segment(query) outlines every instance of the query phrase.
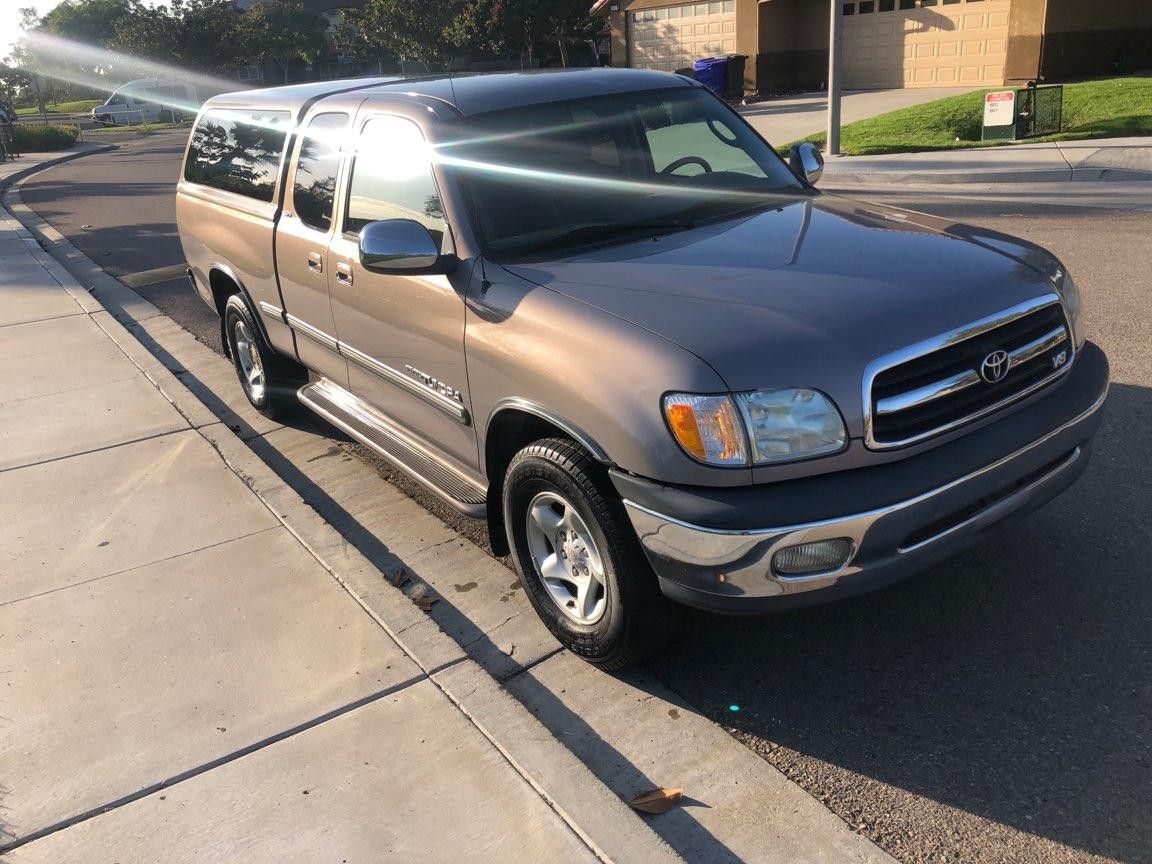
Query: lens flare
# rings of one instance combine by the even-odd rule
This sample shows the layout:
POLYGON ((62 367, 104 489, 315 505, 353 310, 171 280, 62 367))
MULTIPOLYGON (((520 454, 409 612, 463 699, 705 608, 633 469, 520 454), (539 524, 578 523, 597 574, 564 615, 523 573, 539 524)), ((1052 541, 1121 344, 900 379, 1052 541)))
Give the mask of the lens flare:
POLYGON ((151 101, 181 112, 195 114, 199 109, 202 100, 221 93, 246 89, 239 82, 195 72, 187 69, 101 48, 38 31, 25 32, 22 42, 36 55, 36 73, 42 76, 110 93, 132 80, 151 78, 190 85, 200 98, 198 102, 174 97, 167 99, 149 97, 151 101))

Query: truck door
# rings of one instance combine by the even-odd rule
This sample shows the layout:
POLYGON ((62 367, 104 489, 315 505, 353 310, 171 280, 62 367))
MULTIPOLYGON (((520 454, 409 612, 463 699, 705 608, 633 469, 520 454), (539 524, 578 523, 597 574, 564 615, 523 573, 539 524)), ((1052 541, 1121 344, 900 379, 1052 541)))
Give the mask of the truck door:
POLYGON ((478 465, 476 440, 470 410, 464 350, 465 292, 471 267, 465 261, 450 275, 383 274, 360 266, 357 235, 368 222, 389 219, 413 219, 426 227, 445 251, 452 251, 452 228, 446 220, 424 123, 434 122, 425 106, 371 99, 359 110, 356 150, 341 188, 345 191, 340 225, 332 240, 332 307, 341 347, 348 360, 349 389, 464 468, 475 471, 478 465))
POLYGON ((320 110, 307 118, 293 150, 283 211, 278 224, 276 239, 276 261, 287 321, 295 334, 298 356, 305 365, 344 387, 347 383, 347 364, 339 352, 329 293, 332 277, 328 248, 333 230, 334 204, 344 141, 348 134, 349 114, 320 110))

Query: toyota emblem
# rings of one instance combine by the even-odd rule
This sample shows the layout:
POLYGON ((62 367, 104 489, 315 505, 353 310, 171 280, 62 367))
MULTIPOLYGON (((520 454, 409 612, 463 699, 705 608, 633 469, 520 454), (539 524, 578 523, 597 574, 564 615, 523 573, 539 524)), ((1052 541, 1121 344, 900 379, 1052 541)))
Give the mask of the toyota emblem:
POLYGON ((980 369, 980 375, 986 383, 994 384, 1003 380, 1008 373, 1010 365, 1008 352, 1004 350, 996 350, 987 355, 982 362, 980 369))

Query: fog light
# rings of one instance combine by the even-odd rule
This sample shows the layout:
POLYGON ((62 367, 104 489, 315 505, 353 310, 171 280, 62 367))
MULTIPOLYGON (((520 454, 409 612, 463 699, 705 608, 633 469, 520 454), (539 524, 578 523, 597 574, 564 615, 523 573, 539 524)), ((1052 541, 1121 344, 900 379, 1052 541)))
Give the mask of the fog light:
POLYGON ((772 560, 772 567, 777 574, 785 576, 796 576, 835 570, 847 563, 854 550, 854 543, 849 538, 835 538, 790 546, 777 551, 772 560))

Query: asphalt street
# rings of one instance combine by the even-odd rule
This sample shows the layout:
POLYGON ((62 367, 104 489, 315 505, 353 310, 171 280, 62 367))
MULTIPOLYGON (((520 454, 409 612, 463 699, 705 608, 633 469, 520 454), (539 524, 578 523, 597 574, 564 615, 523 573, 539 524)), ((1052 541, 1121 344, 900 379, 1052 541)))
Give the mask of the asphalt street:
MULTIPOLYGON (((751 621, 692 615, 683 636, 648 670, 902 862, 1144 862, 1152 860, 1152 594, 1152 467, 1146 435, 1152 424, 1152 313, 1148 302, 1152 214, 1007 200, 953 199, 897 190, 883 197, 891 203, 1028 237, 1054 249, 1076 275, 1089 307, 1089 332, 1111 355, 1114 382, 1108 412, 1087 474, 1073 490, 1007 533, 913 580, 865 598, 751 621)), ((181 135, 158 135, 52 169, 23 185, 23 199, 108 271, 120 277, 182 262, 174 224, 173 187, 184 143, 181 135)), ((218 322, 181 279, 141 286, 137 290, 202 340, 218 348, 218 322)), ((366 451, 341 442, 479 543, 479 532, 420 495, 366 451)))

